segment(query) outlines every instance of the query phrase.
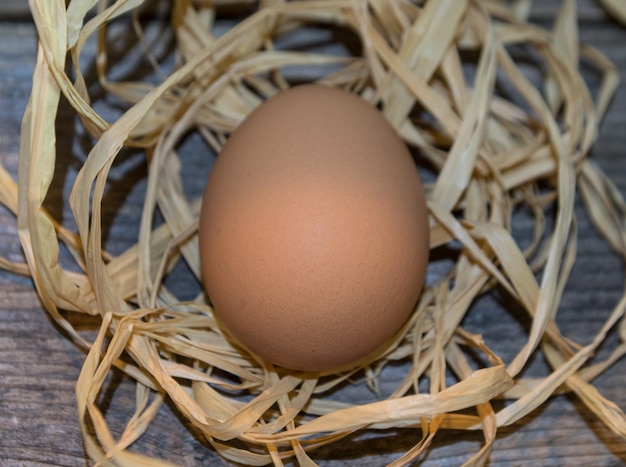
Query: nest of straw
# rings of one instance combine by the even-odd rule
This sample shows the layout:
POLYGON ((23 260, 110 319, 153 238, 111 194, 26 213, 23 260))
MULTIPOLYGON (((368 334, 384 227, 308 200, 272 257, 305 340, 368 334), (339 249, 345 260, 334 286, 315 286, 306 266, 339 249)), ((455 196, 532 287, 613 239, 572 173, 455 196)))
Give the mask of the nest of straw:
POLYGON ((424 453, 439 430, 482 430, 485 442, 477 452, 468 454, 468 466, 486 461, 500 426, 511 424, 539 406, 557 391, 572 391, 614 431, 626 437, 625 414, 597 392, 589 381, 607 369, 626 351, 623 337, 606 360, 586 365, 611 328, 624 319, 624 306, 616 306, 598 335, 585 347, 562 336, 555 321, 561 296, 576 255, 575 195, 579 191, 596 226, 619 255, 626 256, 623 200, 610 181, 587 157, 618 79, 611 63, 595 49, 578 44, 575 1, 565 1, 551 32, 525 21, 528 3, 471 0, 377 1, 330 0, 291 2, 173 1, 170 16, 177 62, 165 73, 147 47, 146 56, 164 74, 159 82, 117 82, 107 77, 112 45, 107 39, 107 28, 130 16, 139 42, 144 42, 140 19, 147 10, 141 0, 75 1, 30 2, 40 41, 32 95, 23 123, 17 185, 2 171, 2 202, 16 212, 26 264, 1 263, 10 270, 31 275, 49 313, 88 352, 76 389, 86 449, 94 460, 122 465, 157 464, 125 449, 142 435, 166 398, 227 459, 250 465, 277 464, 295 458, 301 465, 314 465, 315 447, 336 443, 357 430, 420 429, 423 437, 393 464, 405 464, 424 453), (432 250, 451 244, 456 252, 450 268, 430 279, 409 322, 374 362, 339 374, 292 373, 253 358, 223 334, 205 295, 183 302, 162 279, 181 261, 199 276, 196 232, 199 200, 185 197, 177 149, 184 135, 197 132, 216 153, 243 117, 264 99, 292 85, 284 69, 317 69, 316 81, 349 89, 378 107, 434 175, 427 183, 432 250), (146 153, 148 176, 138 238, 128 250, 116 256, 105 250, 101 226, 104 195, 114 161, 124 147, 138 148, 146 153), (506 363, 477 336, 462 329, 460 322, 476 299, 496 287, 521 309, 529 327, 523 344, 506 363), (62 94, 93 140, 66 200, 73 216, 62 223, 44 209, 59 154, 55 143, 55 118, 62 94), (137 382, 137 409, 120 436, 114 438, 96 401, 107 376, 116 367, 137 382), (283 35, 314 24, 349 31, 358 43, 358 54, 337 54, 276 46, 283 35), (387 365, 403 363, 407 369, 387 397, 368 403, 334 401, 332 389, 357 376, 375 391, 387 365), (84 45, 97 38, 96 70, 102 90, 126 105, 119 118, 108 122, 95 110, 81 66, 84 45), (91 339, 74 329, 67 311, 99 317, 100 331, 91 339), (520 375, 534 352, 542 352, 552 369, 547 377, 528 379, 520 375), (523 247, 512 233, 512 220, 519 209, 528 213, 533 228, 523 247), (214 33, 222 12, 241 5, 248 14, 224 34, 214 33), (578 69, 582 61, 602 77, 593 96, 578 69), (542 73, 531 77, 513 55, 521 49, 542 73), (511 401, 497 410, 491 402, 497 398, 511 401), (233 397, 232 390, 248 394, 248 398, 233 397))

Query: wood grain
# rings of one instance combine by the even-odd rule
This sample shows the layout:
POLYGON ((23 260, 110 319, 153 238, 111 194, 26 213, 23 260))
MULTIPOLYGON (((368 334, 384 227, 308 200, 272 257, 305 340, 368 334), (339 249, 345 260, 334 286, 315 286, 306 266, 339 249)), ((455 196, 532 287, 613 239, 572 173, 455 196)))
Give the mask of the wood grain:
MULTIPOLYGON (((75 406, 74 387, 85 354, 68 341, 43 311, 30 280, 0 271, 0 462, 8 466, 52 465, 71 466, 87 465, 75 406)), ((560 395, 513 426, 501 428, 489 466, 550 466, 573 465, 615 466, 626 465, 626 443, 607 429, 574 397, 560 395)), ((618 300, 624 281, 623 266, 593 230, 582 208, 578 205, 579 231, 579 258, 563 300, 559 320, 565 334, 578 342, 587 343, 618 300)), ((16 176, 20 118, 28 98, 36 48, 35 30, 29 21, 2 21, 6 12, 23 15, 25 3, 0 0, 0 161, 16 176)), ((205 441, 179 417, 171 407, 166 406, 133 449, 176 462, 184 466, 231 464, 217 457, 205 441)), ((119 183, 109 201, 111 249, 120 251, 132 241, 145 173, 140 158, 131 153, 113 172, 119 183)), ((390 461, 418 440, 415 433, 406 431, 375 438, 368 433, 350 438, 346 443, 316 451, 314 458, 323 466, 378 466, 390 461)), ((626 192, 626 163, 624 159, 626 111, 626 90, 622 84, 603 126, 592 156, 613 178, 622 192, 626 192)), ((580 1, 581 40, 602 49, 626 74, 626 30, 608 19, 593 1, 580 1)), ((519 325, 513 317, 488 327, 490 313, 500 306, 501 297, 487 296, 476 305, 463 324, 468 330, 482 333, 489 345, 504 355, 511 355, 521 344, 513 330, 519 325)), ((114 431, 121 430, 134 407, 133 384, 116 372, 110 376, 101 404, 114 431)), ((436 438, 434 450, 422 461, 424 466, 457 466, 480 446, 480 437, 447 433, 436 438)), ((71 140, 76 137, 72 116, 67 106, 61 106, 59 140, 68 158, 59 161, 58 176, 70 178, 82 156, 71 140)), ((601 393, 626 410, 626 361, 622 360, 608 373, 597 380, 601 393)), ((0 254, 13 260, 22 260, 13 216, 0 207, 0 254)), ((68 182, 59 177, 61 186, 51 202, 51 209, 62 217, 64 208, 55 205, 68 187, 68 182)), ((545 364, 537 357, 526 374, 540 376, 546 373, 545 364)), ((555 2, 543 2, 537 16, 546 20, 553 14, 555 2)), ((88 334, 98 323, 69 315, 88 334)), ((348 388, 346 398, 362 397, 348 388)))

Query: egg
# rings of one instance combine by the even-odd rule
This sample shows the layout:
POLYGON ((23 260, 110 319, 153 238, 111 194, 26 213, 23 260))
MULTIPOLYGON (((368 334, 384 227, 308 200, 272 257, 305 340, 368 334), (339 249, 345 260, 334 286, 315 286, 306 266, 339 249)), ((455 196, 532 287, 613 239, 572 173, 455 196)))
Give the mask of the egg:
POLYGON ((323 371, 349 367, 379 351, 399 331, 414 309, 423 285, 429 250, 428 210, 418 171, 407 147, 378 110, 355 94, 333 87, 313 84, 296 86, 263 102, 244 119, 225 143, 211 171, 203 197, 199 223, 199 247, 204 286, 215 312, 224 327, 243 347, 267 361, 292 370, 323 371))

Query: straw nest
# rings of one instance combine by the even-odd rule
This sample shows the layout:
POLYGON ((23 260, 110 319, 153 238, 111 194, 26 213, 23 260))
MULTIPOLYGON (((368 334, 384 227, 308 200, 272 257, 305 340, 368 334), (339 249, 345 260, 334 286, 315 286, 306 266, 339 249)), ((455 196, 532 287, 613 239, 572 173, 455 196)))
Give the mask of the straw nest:
POLYGON ((161 82, 116 82, 107 78, 112 45, 107 41, 107 29, 125 17, 142 42, 141 16, 147 12, 141 0, 71 1, 30 2, 40 41, 32 95, 23 123, 17 186, 2 172, 2 201, 17 213, 19 233, 27 260, 24 265, 3 262, 3 267, 32 276, 49 314, 88 352, 76 389, 87 454, 97 461, 122 465, 159 464, 125 449, 143 434, 166 397, 223 457, 249 465, 280 464, 289 459, 312 466, 316 447, 337 442, 355 430, 420 429, 423 437, 393 464, 402 465, 425 453, 438 430, 482 430, 485 444, 468 458, 467 466, 485 462, 500 426, 515 422, 558 392, 571 391, 614 431, 626 437, 626 420, 621 410, 596 391, 590 381, 625 353, 623 303, 618 304, 592 343, 582 346, 562 336, 554 318, 576 254, 575 194, 579 191, 596 226, 619 255, 626 256, 625 205, 608 178, 586 158, 617 82, 616 70, 596 49, 578 44, 575 1, 564 2, 552 32, 525 21, 529 3, 469 0, 383 1, 328 0, 301 2, 173 1, 170 16, 176 44, 176 64, 165 73, 147 47, 145 54, 163 74, 161 82), (177 149, 184 134, 198 133, 216 152, 245 115, 265 98, 291 85, 285 69, 319 70, 316 80, 353 91, 379 107, 433 177, 427 182, 432 251, 447 245, 454 253, 449 269, 433 273, 409 322, 383 352, 365 366, 338 374, 297 374, 275 368, 238 347, 222 331, 205 296, 183 302, 162 280, 181 261, 199 276, 196 234, 199 200, 185 197, 177 149), (116 156, 128 145, 145 151, 149 176, 136 244, 118 256, 105 251, 101 229, 103 197, 116 156), (56 159, 55 119, 62 93, 93 141, 67 200, 73 216, 62 223, 43 208, 52 183, 56 159), (496 288, 524 312, 528 332, 522 345, 506 363, 477 336, 459 325, 476 298, 496 288), (105 380, 114 367, 137 381, 136 411, 116 440, 96 403, 105 380), (352 56, 277 46, 283 36, 308 24, 351 31, 360 50, 352 56), (93 108, 81 66, 83 46, 97 37, 96 68, 102 90, 127 105, 117 120, 108 122, 93 108), (333 400, 333 390, 350 378, 376 389, 389 363, 407 368, 393 390, 379 401, 363 403, 333 400), (99 317, 102 326, 93 341, 72 327, 67 310, 99 317), (606 360, 587 365, 592 354, 621 320, 621 339, 606 360), (222 35, 213 32, 225 7, 231 12, 236 3, 250 14, 222 35), (547 377, 531 379, 520 376, 534 352, 541 352, 552 369, 547 377), (531 236, 520 243, 511 232, 515 217, 521 211, 532 221, 531 236), (596 69, 602 80, 593 94, 579 73, 579 62, 596 69), (497 410, 491 402, 497 398, 511 401, 497 410), (514 55, 523 52, 525 66, 514 55), (540 73, 527 73, 529 65, 540 73))

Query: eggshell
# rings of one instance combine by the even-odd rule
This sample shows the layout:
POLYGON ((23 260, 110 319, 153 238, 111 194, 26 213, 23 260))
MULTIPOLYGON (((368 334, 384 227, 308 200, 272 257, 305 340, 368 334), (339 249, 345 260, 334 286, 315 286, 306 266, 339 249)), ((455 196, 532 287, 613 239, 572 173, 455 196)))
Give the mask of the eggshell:
POLYGON ((261 103, 235 130, 223 148, 211 172, 203 199, 199 228, 199 242, 204 283, 211 302, 224 325, 244 347, 274 364, 296 370, 330 370, 351 365, 381 347, 401 328, 413 310, 423 285, 429 250, 428 212, 418 172, 407 148, 381 114, 360 97, 340 89, 316 85, 300 85, 261 103))

